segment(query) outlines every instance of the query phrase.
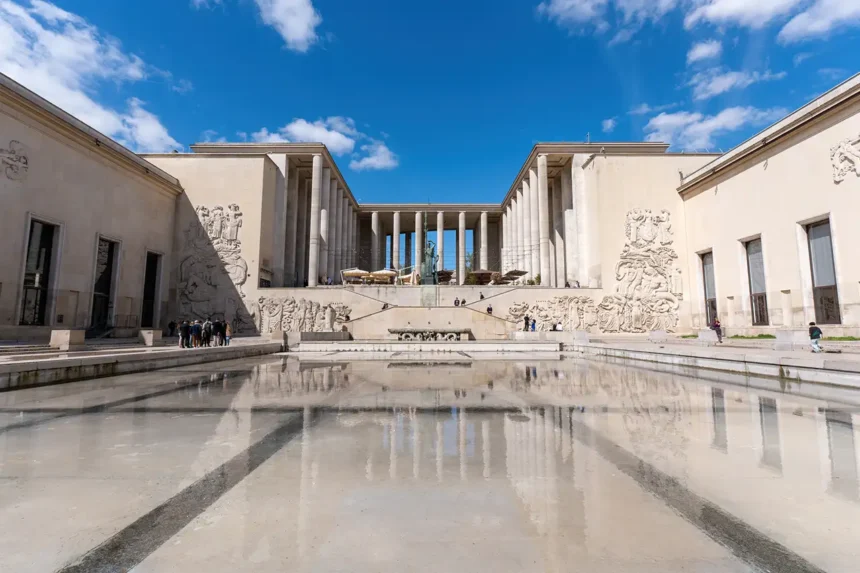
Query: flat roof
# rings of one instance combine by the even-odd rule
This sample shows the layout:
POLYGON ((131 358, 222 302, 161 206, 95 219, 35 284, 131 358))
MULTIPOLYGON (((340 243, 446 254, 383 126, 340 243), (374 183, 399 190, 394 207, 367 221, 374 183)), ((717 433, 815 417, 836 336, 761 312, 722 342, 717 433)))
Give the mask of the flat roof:
POLYGON ((832 110, 856 95, 860 90, 860 73, 858 73, 794 112, 750 138, 723 155, 683 178, 678 191, 683 193, 703 183, 772 143, 800 129, 811 121, 832 110))
POLYGON ((88 125, 17 82, 5 74, 0 73, 0 86, 28 104, 32 108, 30 112, 37 110, 41 112, 57 123, 64 125, 79 137, 85 139, 90 140, 93 146, 103 151, 107 149, 117 154, 129 169, 133 165, 139 168, 140 174, 146 177, 151 177, 170 188, 178 194, 183 193, 179 180, 146 160, 119 143, 88 125))

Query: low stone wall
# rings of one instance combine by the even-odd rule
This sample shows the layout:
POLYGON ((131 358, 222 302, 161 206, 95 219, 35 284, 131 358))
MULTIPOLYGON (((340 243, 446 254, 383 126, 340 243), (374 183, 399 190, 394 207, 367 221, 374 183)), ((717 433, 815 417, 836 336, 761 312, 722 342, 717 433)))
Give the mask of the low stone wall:
POLYGON ((814 383, 853 388, 860 388, 860 360, 831 359, 818 356, 806 358, 785 357, 763 354, 736 352, 724 349, 712 350, 702 348, 664 349, 658 348, 627 347, 619 344, 580 344, 570 347, 573 352, 584 355, 663 364, 683 367, 686 375, 697 377, 699 369, 727 372, 744 375, 777 378, 784 384, 797 383, 814 383))
POLYGON ((284 346, 278 342, 195 349, 181 349, 98 356, 76 357, 72 353, 66 358, 35 360, 0 364, 0 391, 76 381, 156 370, 196 364, 271 354, 280 352, 284 346))
POLYGON ((401 341, 370 340, 341 343, 319 342, 302 342, 298 348, 298 352, 320 352, 329 353, 334 352, 401 353, 512 353, 557 353, 561 351, 561 344, 556 342, 475 341, 465 342, 413 342, 401 341))
POLYGON ((515 329, 515 324, 498 317, 467 308, 459 307, 437 307, 433 308, 417 307, 392 307, 347 323, 347 328, 355 340, 385 340, 396 339, 396 335, 389 334, 389 328, 437 328, 470 330, 476 340, 504 340, 508 338, 508 333, 515 329))

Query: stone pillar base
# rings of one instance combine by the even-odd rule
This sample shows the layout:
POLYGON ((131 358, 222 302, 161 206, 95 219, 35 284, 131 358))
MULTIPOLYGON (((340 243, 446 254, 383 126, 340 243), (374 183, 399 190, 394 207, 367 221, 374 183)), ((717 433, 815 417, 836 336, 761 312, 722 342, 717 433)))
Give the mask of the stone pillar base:
POLYGON ((86 346, 85 341, 85 330, 51 330, 50 346, 61 351, 72 351, 85 350, 86 346))

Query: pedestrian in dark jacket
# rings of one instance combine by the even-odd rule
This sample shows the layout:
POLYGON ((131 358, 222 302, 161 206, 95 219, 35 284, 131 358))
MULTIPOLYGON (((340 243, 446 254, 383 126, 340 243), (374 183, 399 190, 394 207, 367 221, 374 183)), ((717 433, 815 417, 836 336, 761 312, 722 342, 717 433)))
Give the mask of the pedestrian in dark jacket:
POLYGON ((823 337, 823 333, 819 327, 817 326, 815 322, 809 322, 809 334, 813 353, 819 353, 823 351, 820 345, 820 341, 823 337))
POLYGON ((179 327, 180 339, 180 348, 190 348, 190 326, 188 321, 182 321, 179 327))

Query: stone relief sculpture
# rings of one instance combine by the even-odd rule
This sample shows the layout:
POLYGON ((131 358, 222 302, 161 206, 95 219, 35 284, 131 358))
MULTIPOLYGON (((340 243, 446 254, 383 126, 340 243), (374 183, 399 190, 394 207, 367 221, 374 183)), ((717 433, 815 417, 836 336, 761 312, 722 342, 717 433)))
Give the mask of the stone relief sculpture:
POLYGON ((674 241, 669 211, 664 210, 655 215, 650 210, 636 209, 628 212, 625 227, 626 241, 616 268, 617 283, 614 294, 606 295, 597 306, 589 296, 563 296, 529 305, 525 303, 512 305, 509 310, 509 319, 518 323, 527 315, 536 320, 536 330, 547 331, 560 322, 566 330, 590 330, 594 328, 604 333, 642 333, 657 330, 675 331, 678 323, 682 287, 681 272, 675 265, 678 255, 672 247, 674 241))
POLYGON ((834 172, 834 182, 838 184, 842 182, 849 173, 853 171, 855 175, 860 176, 860 136, 857 138, 844 140, 831 149, 831 161, 834 172))
POLYGON ((347 320, 351 310, 347 305, 339 304, 323 305, 318 302, 301 299, 297 300, 291 297, 260 297, 252 306, 251 314, 257 331, 263 334, 286 331, 291 332, 328 332, 339 331, 347 320))
POLYGON ((201 205, 196 207, 197 220, 190 222, 184 233, 185 239, 183 253, 179 267, 179 278, 178 289, 181 315, 185 319, 223 318, 232 324, 236 332, 247 332, 253 330, 254 324, 244 305, 245 294, 242 289, 248 278, 248 265, 242 256, 239 230, 242 226, 242 213, 238 205, 232 204, 225 209, 219 205, 210 208, 201 205))
POLYGON ((26 147, 20 142, 16 140, 11 140, 7 149, 0 148, 0 165, 2 165, 5 176, 12 181, 22 181, 26 179, 29 167, 28 153, 26 147))

